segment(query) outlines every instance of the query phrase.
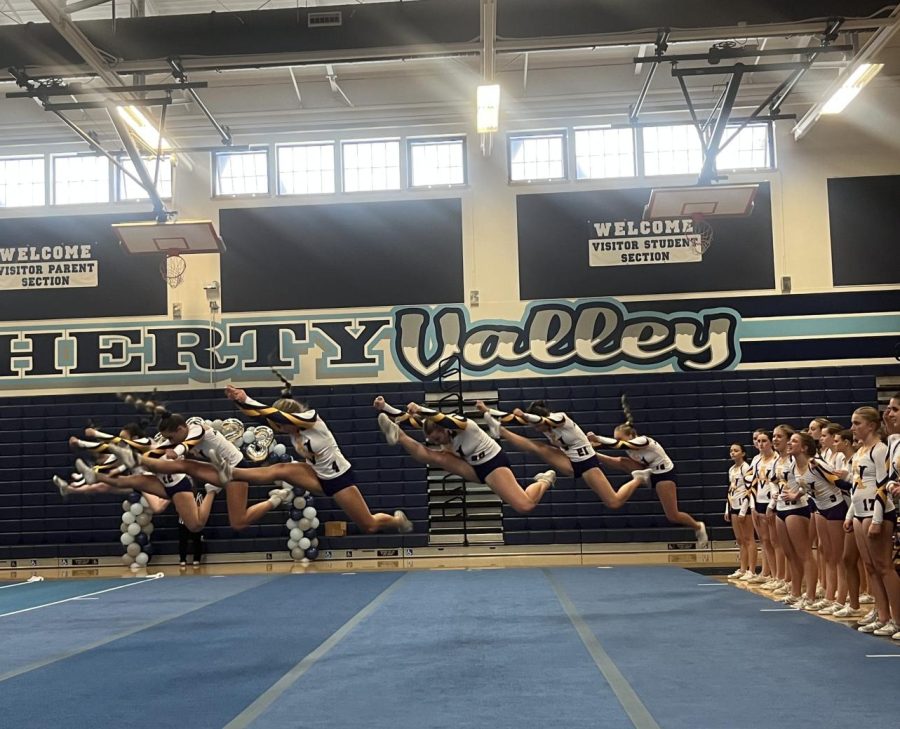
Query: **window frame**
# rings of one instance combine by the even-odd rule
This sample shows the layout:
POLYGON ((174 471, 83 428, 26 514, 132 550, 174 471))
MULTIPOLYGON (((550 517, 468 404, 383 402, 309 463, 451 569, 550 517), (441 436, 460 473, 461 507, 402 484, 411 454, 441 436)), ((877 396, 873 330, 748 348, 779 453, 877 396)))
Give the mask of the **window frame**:
POLYGON ((95 154, 74 152, 70 153, 48 154, 51 176, 49 183, 50 200, 48 206, 79 206, 114 205, 117 201, 115 195, 116 191, 115 187, 116 183, 112 162, 102 154, 95 154), (56 160, 64 158, 88 158, 90 157, 105 160, 107 171, 107 199, 102 201, 59 202, 57 198, 57 175, 56 160))
POLYGON ((571 181, 569 156, 570 152, 569 135, 570 127, 536 130, 531 130, 519 132, 510 132, 506 134, 507 170, 507 178, 508 184, 515 185, 554 184, 571 181), (562 151, 561 160, 563 168, 561 177, 544 177, 524 179, 513 179, 512 174, 512 145, 514 140, 519 139, 534 138, 539 137, 559 137, 562 142, 562 151))
POLYGON ((273 196, 277 198, 308 198, 318 196, 322 197, 340 194, 341 171, 339 169, 340 157, 338 140, 315 140, 299 142, 287 142, 274 144, 274 175, 273 196), (333 169, 333 188, 331 192, 310 192, 306 193, 296 192, 280 192, 280 150, 286 148, 321 146, 331 145, 332 149, 333 169))
MULTIPOLYGON (((116 196, 114 202, 119 203, 136 203, 147 202, 149 198, 145 197, 136 198, 132 197, 126 197, 120 193, 120 185, 125 186, 125 173, 119 168, 112 164, 113 169, 114 185, 116 196)), ((170 195, 161 195, 161 200, 170 201, 174 199, 176 178, 176 165, 174 161, 175 156, 174 153, 170 153, 161 155, 170 157, 171 181, 170 195)), ((141 156, 152 178, 152 170, 155 163, 155 155, 149 158, 141 156)), ((117 160, 124 165, 132 160, 126 155, 117 155, 117 160)))
POLYGON ((360 195, 384 193, 401 193, 409 190, 408 181, 405 177, 405 168, 408 163, 406 159, 406 147, 404 143, 405 137, 402 136, 353 139, 343 139, 339 140, 340 153, 339 157, 340 169, 340 187, 335 194, 350 195, 360 195), (397 143, 398 153, 397 163, 398 181, 398 187, 368 189, 346 190, 345 148, 349 145, 358 145, 380 143, 389 143, 397 143))
POLYGON ((43 192, 43 202, 34 204, 22 205, 0 205, 0 210, 21 209, 31 209, 49 206, 51 193, 49 177, 50 173, 46 153, 32 153, 34 154, 11 155, 0 155, 0 161, 40 160, 43 174, 42 182, 43 192))
POLYGON ((270 145, 250 145, 248 149, 236 150, 223 149, 211 151, 210 160, 210 181, 212 188, 211 195, 212 199, 247 199, 271 197, 273 188, 272 156, 270 145), (265 177, 267 188, 265 192, 234 193, 222 193, 218 191, 218 178, 217 160, 220 156, 231 155, 246 155, 264 153, 266 157, 266 173, 265 177))
POLYGON ((572 127, 573 139, 572 150, 573 180, 577 183, 586 183, 603 181, 628 180, 638 179, 643 176, 639 158, 639 151, 643 147, 638 143, 642 135, 637 133, 640 129, 636 126, 625 124, 602 124, 600 125, 583 125, 572 127), (631 133, 633 171, 631 175, 622 175, 603 177, 578 177, 578 168, 577 136, 579 131, 608 131, 615 130, 620 131, 627 128, 631 133))
POLYGON ((406 189, 415 191, 440 190, 467 187, 469 183, 468 168, 468 145, 467 134, 455 135, 421 136, 406 137, 405 141, 407 164, 406 176, 407 182, 406 189), (461 142, 462 152, 462 170, 463 178, 462 182, 418 185, 414 184, 412 147, 418 145, 436 144, 461 142))

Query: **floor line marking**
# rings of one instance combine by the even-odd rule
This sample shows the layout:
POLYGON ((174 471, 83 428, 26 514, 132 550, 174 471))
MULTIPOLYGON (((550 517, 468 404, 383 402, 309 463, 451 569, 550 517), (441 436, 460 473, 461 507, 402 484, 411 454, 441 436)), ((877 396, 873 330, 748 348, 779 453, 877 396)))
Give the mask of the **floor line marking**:
POLYGON ((11 616, 43 608, 65 603, 71 601, 105 593, 151 582, 161 578, 163 574, 159 573, 158 575, 151 576, 147 578, 110 588, 64 599, 23 609, 0 614, 0 618, 11 616))
POLYGON ((250 725, 273 703, 333 648, 338 644, 364 620, 382 605, 407 577, 410 573, 406 573, 386 588, 315 649, 307 655, 239 714, 232 719, 223 729, 242 729, 250 725))
POLYGON ((228 598, 236 596, 260 585, 256 584, 248 587, 233 594, 222 597, 182 613, 161 617, 106 637, 101 638, 90 644, 73 649, 58 655, 43 659, 20 668, 0 674, 0 683, 14 677, 78 655, 142 631, 206 608, 228 598))
POLYGON ((581 616, 555 575, 546 569, 542 569, 543 573, 552 586, 562 606, 596 665, 616 696, 623 709, 636 729, 661 729, 652 715, 610 657, 605 651, 596 636, 581 616))

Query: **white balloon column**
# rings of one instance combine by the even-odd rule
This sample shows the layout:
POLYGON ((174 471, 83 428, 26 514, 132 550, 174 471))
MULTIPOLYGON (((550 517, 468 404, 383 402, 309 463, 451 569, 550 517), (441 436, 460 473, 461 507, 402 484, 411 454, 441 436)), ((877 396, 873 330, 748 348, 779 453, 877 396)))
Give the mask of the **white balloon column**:
POLYGON ((135 572, 147 566, 153 553, 151 538, 154 528, 152 521, 152 513, 148 507, 148 501, 136 491, 129 494, 126 500, 121 503, 123 509, 120 540, 126 551, 122 557, 122 562, 135 572))
MULTIPOLYGON (((314 498, 308 491, 295 487, 293 500, 286 526, 289 532, 287 546, 294 561, 307 560, 315 560, 319 553, 317 532, 319 521, 314 503, 314 498)), ((287 486, 282 482, 278 482, 279 487, 287 486)))

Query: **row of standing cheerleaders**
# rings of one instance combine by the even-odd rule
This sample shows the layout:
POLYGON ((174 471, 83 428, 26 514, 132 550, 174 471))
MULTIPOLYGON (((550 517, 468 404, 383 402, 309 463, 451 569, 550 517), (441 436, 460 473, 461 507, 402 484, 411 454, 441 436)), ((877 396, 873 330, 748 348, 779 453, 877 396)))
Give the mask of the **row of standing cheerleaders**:
MULTIPOLYGON (((280 399, 269 407, 249 397, 243 389, 227 386, 224 394, 235 402, 245 416, 288 436, 301 461, 264 466, 245 465, 241 452, 221 434, 199 419, 161 411, 158 436, 149 439, 126 428, 116 436, 92 428, 85 431, 86 439, 72 438, 71 445, 95 453, 95 466, 77 460, 80 481, 53 480, 62 494, 115 490, 143 492, 155 512, 172 503, 189 531, 200 531, 208 520, 213 498, 224 489, 231 527, 239 530, 259 520, 268 511, 292 499, 292 486, 332 498, 366 534, 391 529, 407 533, 413 525, 402 511, 372 514, 357 486, 354 471, 319 413, 291 396, 289 382, 280 399), (248 486, 281 483, 284 487, 270 491, 268 500, 248 506, 248 486), (196 503, 185 475, 206 486, 207 497, 196 503)), ((374 402, 379 425, 389 445, 402 447, 414 460, 489 486, 501 499, 521 515, 531 512, 553 485, 558 474, 581 478, 609 508, 620 509, 641 485, 652 485, 669 521, 691 528, 701 549, 709 544, 705 525, 678 508, 676 467, 658 442, 636 433, 626 399, 622 398, 627 422, 617 427, 612 438, 586 433, 563 412, 552 412, 543 401, 532 403, 527 410, 499 411, 478 403, 491 437, 473 421, 459 414, 445 414, 411 402, 401 411, 379 397, 374 402), (497 439, 502 438, 516 448, 539 457, 553 468, 537 474, 526 487, 519 484, 497 439), (631 478, 618 489, 612 488, 600 465, 631 473, 631 478), (534 427, 546 437, 550 444, 527 438, 508 430, 513 423, 534 427), (425 444, 401 431, 402 422, 423 431, 425 444), (626 451, 626 456, 614 457, 596 452, 595 447, 626 451)))
POLYGON ((859 631, 900 640, 900 580, 893 565, 892 552, 900 495, 900 392, 891 399, 883 415, 870 406, 854 410, 849 431, 823 419, 813 420, 807 432, 796 432, 788 425, 778 425, 773 431, 755 430, 754 445, 759 452, 748 465, 742 445, 732 443, 725 520, 731 522, 740 548, 740 567, 729 577, 770 590, 785 603, 820 614, 856 620, 859 631), (861 584, 867 580, 875 607, 867 613, 861 607, 861 584), (761 544, 762 570, 757 576, 755 532, 761 544), (813 544, 819 543, 814 557, 813 544))

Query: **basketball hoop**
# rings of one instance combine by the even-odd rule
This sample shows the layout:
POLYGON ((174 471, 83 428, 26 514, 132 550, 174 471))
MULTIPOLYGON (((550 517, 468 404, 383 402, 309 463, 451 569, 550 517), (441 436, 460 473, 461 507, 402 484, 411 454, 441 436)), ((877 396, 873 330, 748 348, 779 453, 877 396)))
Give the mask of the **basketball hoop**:
POLYGON ((693 223, 693 234, 695 239, 692 245, 693 249, 702 256, 709 248, 713 240, 714 234, 714 230, 711 224, 706 221, 702 215, 696 214, 691 216, 693 223))
POLYGON ((172 288, 176 288, 182 283, 186 269, 186 261, 178 250, 168 250, 163 261, 160 264, 160 272, 162 277, 168 284, 172 288))

